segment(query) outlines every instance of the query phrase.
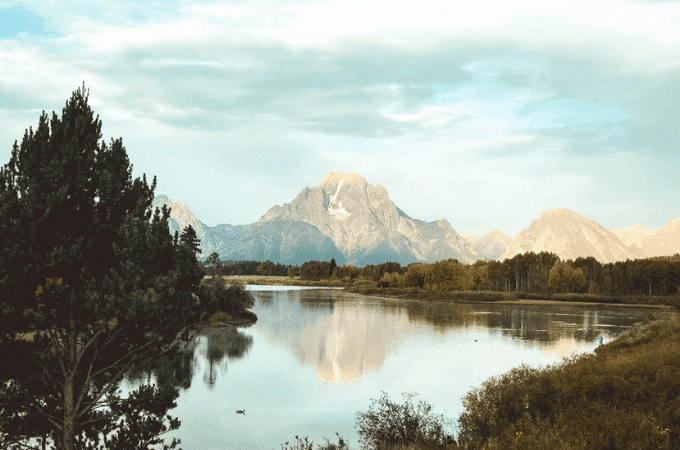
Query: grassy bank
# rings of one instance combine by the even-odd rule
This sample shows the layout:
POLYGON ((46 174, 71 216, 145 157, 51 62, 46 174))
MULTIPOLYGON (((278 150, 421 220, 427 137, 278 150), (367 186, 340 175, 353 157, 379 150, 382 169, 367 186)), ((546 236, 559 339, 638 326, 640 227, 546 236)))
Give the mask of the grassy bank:
MULTIPOLYGON (((464 399, 465 410, 457 420, 457 431, 447 435, 447 418, 429 415, 429 409, 409 407, 409 402, 400 405, 382 398, 366 413, 358 413, 357 428, 365 448, 375 450, 545 450, 616 450, 680 449, 680 320, 673 318, 637 324, 610 343, 599 347, 594 354, 582 355, 546 368, 536 369, 523 366, 484 382, 481 387, 468 393, 464 399), (418 417, 413 411, 421 411, 418 417)), ((283 448, 287 450, 310 449, 334 450, 342 447, 330 442, 316 446, 298 441, 283 448)))
POLYGON ((228 283, 245 285, 292 286, 343 288, 348 292, 371 296, 409 300, 417 300, 450 303, 499 302, 522 302, 527 303, 548 302, 605 304, 655 306, 671 306, 680 309, 680 296, 673 295, 667 296, 641 295, 606 295, 577 293, 569 294, 489 291, 435 291, 413 287, 380 287, 378 283, 366 281, 352 281, 339 279, 311 280, 303 280, 299 277, 277 276, 236 275, 224 277, 228 283))
POLYGON ((594 355, 588 355, 542 370, 521 367, 497 378, 486 381, 480 389, 469 394, 464 401, 466 409, 459 419, 461 432, 458 441, 461 447, 467 449, 645 449, 678 449, 680 432, 680 324, 676 318, 636 325, 610 344, 599 347, 594 355))

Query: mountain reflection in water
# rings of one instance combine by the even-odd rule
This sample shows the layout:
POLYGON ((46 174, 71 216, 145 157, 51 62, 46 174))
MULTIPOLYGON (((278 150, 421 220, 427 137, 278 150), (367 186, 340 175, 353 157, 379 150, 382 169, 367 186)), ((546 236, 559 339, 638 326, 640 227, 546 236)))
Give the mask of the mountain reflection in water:
POLYGON ((487 330, 509 336, 525 344, 539 345, 551 349, 545 353, 558 359, 590 346, 599 337, 625 329, 632 323, 619 313, 601 317, 599 310, 580 307, 506 304, 454 304, 401 301, 373 298, 336 291, 253 292, 261 307, 257 314, 264 315, 257 328, 272 345, 289 348, 300 363, 312 365, 320 380, 333 384, 357 382, 367 371, 380 370, 391 348, 404 337, 414 336, 426 329, 433 330, 437 335, 473 329, 487 330))
POLYGON ((237 449, 275 449, 298 434, 319 442, 340 433, 354 449, 359 446, 355 425, 357 411, 366 411, 372 398, 378 398, 383 390, 395 399, 405 392, 418 392, 422 399, 434 405, 435 411, 455 420, 460 414, 464 395, 490 377, 499 375, 522 364, 536 367, 556 362, 563 356, 590 351, 596 347, 600 336, 607 342, 615 334, 660 310, 595 306, 492 304, 434 304, 380 299, 331 290, 279 290, 259 291, 251 289, 256 301, 253 309, 259 319, 252 327, 206 330, 201 333, 175 358, 166 360, 158 367, 137 368, 128 381, 152 380, 156 383, 174 383, 184 387, 171 414, 179 418, 183 425, 172 435, 181 439, 183 448, 208 450, 237 449), (234 412, 246 409, 245 416, 234 412))

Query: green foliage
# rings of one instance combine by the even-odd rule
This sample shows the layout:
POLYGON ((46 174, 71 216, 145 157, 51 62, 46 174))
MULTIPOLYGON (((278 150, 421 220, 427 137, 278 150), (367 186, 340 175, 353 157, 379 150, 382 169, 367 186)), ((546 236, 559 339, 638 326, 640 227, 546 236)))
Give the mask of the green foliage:
POLYGON ((84 86, 67 101, 61 116, 42 114, 37 129, 27 129, 20 146, 15 142, 9 162, 0 169, 0 381, 0 447, 11 449, 43 444, 61 449, 120 448, 144 449, 157 446, 162 435, 180 424, 166 415, 178 393, 173 386, 142 387, 127 400, 120 400, 116 387, 128 368, 141 358, 151 361, 175 350, 178 334, 194 323, 209 305, 196 295, 202 273, 196 259, 198 241, 192 229, 173 239, 168 230, 169 208, 151 210, 155 181, 149 186, 145 177, 132 179, 132 169, 121 139, 101 143, 101 121, 93 115, 84 86))
POLYGON ((336 267, 333 273, 333 277, 349 281, 353 281, 357 279, 360 275, 363 270, 351 264, 344 264, 346 265, 336 267))
POLYGON ((424 287, 429 290, 438 291, 464 290, 468 290, 472 287, 468 281, 468 273, 471 267, 460 263, 454 259, 449 259, 436 262, 427 266, 424 277, 424 287))
POLYGON ((213 276, 221 274, 222 264, 221 260, 219 258, 219 254, 213 251, 204 262, 205 275, 209 276, 213 276))
POLYGON ((432 406, 426 402, 421 400, 415 401, 416 393, 404 394, 404 401, 401 405, 390 400, 384 391, 379 399, 375 399, 367 412, 357 412, 357 425, 362 445, 366 448, 377 450, 384 450, 391 449, 401 446, 415 445, 422 449, 447 449, 453 447, 455 443, 453 436, 448 430, 451 425, 442 416, 431 413, 432 406))
MULTIPOLYGON (((308 437, 301 438, 297 435, 294 443, 287 442, 281 445, 282 450, 314 450, 314 442, 310 441, 308 437)), ((338 440, 337 444, 331 442, 327 440, 325 444, 317 444, 316 450, 350 450, 343 438, 336 433, 338 440)))
POLYGON ((233 316, 238 316, 243 314, 246 310, 251 309, 254 305, 254 299, 250 293, 245 290, 243 286, 237 284, 229 285, 222 276, 215 276, 211 278, 204 280, 201 286, 202 295, 207 299, 208 310, 213 311, 220 311, 228 313, 233 316))
POLYGON ((274 267, 274 263, 271 261, 265 261, 258 266, 257 271, 257 275, 265 276, 269 276, 273 274, 274 267))
POLYGON ((485 382, 481 388, 470 393, 463 401, 466 409, 459 419, 460 428, 459 443, 465 449, 537 449, 548 448, 571 449, 674 449, 680 445, 680 325, 676 319, 634 327, 624 337, 598 348, 595 355, 582 356, 542 370, 518 368, 502 376, 485 382))
POLYGON ((224 276, 235 275, 254 275, 277 276, 286 276, 289 270, 292 266, 279 263, 274 263, 270 261, 261 262, 259 261, 221 261, 218 254, 214 252, 206 258, 203 264, 205 275, 209 276, 218 275, 224 276))
POLYGON ((580 268, 574 268, 573 264, 569 261, 562 261, 558 259, 550 270, 548 280, 549 286, 552 291, 559 292, 574 292, 579 291, 585 287, 587 283, 586 277, 580 268))
POLYGON ((331 275, 330 268, 330 263, 323 261, 310 261, 302 264, 299 270, 299 275, 302 280, 312 280, 317 281, 323 279, 329 279, 331 275))

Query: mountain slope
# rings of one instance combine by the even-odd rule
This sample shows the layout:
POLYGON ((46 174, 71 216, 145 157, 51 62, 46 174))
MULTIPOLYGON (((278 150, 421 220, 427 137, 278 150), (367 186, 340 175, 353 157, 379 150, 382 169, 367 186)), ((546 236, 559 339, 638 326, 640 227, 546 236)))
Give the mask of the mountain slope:
POLYGON ((680 217, 672 220, 660 228, 652 230, 645 236, 641 240, 639 245, 648 257, 663 256, 671 256, 680 252, 680 217))
POLYGON ((522 230, 508 247, 499 260, 509 259, 518 254, 532 251, 537 253, 542 251, 553 252, 563 259, 573 259, 592 256, 602 263, 619 261, 644 257, 643 253, 638 249, 626 246, 615 234, 604 228, 598 223, 588 219, 577 213, 566 209, 551 209, 541 213, 540 219, 531 221, 530 227, 522 230))
POLYGON ((336 248, 331 239, 321 233, 315 226, 299 221, 274 221, 244 225, 229 225, 225 224, 209 227, 196 218, 186 206, 178 202, 172 202, 164 195, 154 198, 153 207, 160 207, 165 204, 171 207, 170 232, 181 231, 190 224, 194 227, 200 240, 201 256, 204 257, 216 251, 223 260, 255 260, 262 261, 269 260, 286 264, 298 265, 311 260, 328 260, 334 257, 339 264, 344 264, 344 258, 341 252, 336 248))
POLYGON ((513 242, 512 238, 504 232, 499 230, 493 230, 485 235, 481 238, 477 239, 470 243, 470 248, 486 260, 495 260, 501 256, 506 251, 508 246, 513 242))
POLYGON ((199 239, 203 240, 207 235, 209 231, 209 227, 203 223, 191 213, 188 207, 179 202, 171 202, 166 195, 160 195, 155 197, 152 203, 152 208, 160 208, 165 205, 171 208, 171 211, 169 223, 171 235, 177 231, 180 235, 182 233, 183 229, 191 225, 196 232, 199 239))
POLYGON ((643 225, 636 224, 626 228, 608 229, 619 237, 624 244, 628 246, 637 246, 641 248, 643 243, 654 230, 643 225))
POLYGON ((361 176, 349 173, 331 172, 323 178, 317 187, 304 189, 292 202, 271 208, 260 220, 261 224, 273 220, 294 220, 309 223, 317 227, 324 235, 329 237, 350 263, 361 265, 393 261, 404 264, 416 261, 435 261, 441 259, 455 258, 462 262, 473 262, 479 258, 445 220, 425 222, 410 218, 393 203, 384 187, 371 185, 361 176))

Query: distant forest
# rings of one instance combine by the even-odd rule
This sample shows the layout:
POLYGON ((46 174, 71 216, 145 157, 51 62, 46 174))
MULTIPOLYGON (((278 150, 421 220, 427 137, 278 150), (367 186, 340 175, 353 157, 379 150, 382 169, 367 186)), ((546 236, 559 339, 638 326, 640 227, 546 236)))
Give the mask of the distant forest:
POLYGON ((305 281, 336 280, 346 283, 374 282, 378 287, 414 287, 434 291, 459 291, 484 290, 536 294, 536 298, 540 298, 540 294, 563 293, 579 293, 617 296, 622 295, 648 295, 663 296, 677 294, 680 283, 680 253, 673 256, 632 260, 603 264, 592 257, 562 260, 556 254, 545 252, 538 253, 528 252, 503 261, 478 261, 473 264, 465 264, 453 259, 429 263, 411 263, 407 267, 393 261, 361 268, 350 264, 339 266, 334 261, 311 261, 298 266, 286 265, 269 261, 221 261, 215 252, 204 261, 206 275, 249 275, 298 277, 305 281))

